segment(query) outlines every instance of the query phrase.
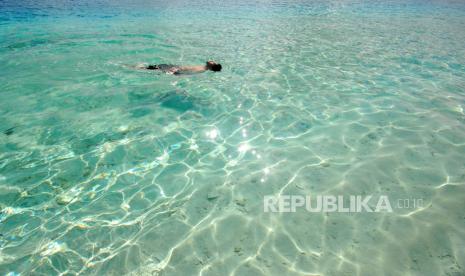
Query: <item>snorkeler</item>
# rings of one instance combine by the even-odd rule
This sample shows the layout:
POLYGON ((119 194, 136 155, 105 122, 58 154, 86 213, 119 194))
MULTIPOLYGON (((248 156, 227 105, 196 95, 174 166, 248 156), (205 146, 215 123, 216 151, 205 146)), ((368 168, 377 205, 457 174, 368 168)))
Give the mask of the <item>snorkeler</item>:
POLYGON ((210 71, 219 72, 222 68, 221 64, 219 64, 213 61, 207 61, 205 65, 189 66, 182 66, 166 64, 150 65, 144 65, 136 67, 140 69, 153 70, 158 70, 165 73, 179 75, 184 74, 188 74, 201 73, 210 70, 210 71))

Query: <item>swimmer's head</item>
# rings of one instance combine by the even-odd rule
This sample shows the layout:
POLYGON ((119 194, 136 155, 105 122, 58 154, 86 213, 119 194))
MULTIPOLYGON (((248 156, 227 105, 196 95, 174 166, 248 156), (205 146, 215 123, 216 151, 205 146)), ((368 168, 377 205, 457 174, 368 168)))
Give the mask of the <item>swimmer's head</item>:
POLYGON ((213 61, 207 61, 206 64, 207 69, 213 71, 221 71, 222 67, 221 64, 219 64, 213 61))

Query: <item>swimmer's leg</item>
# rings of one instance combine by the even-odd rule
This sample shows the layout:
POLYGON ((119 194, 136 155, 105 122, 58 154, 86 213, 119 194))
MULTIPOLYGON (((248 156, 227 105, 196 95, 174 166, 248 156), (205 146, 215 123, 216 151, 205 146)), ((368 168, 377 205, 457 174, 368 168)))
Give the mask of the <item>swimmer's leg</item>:
POLYGON ((125 67, 133 69, 146 69, 148 65, 145 63, 139 63, 135 65, 125 65, 125 67))
POLYGON ((139 69, 152 70, 158 70, 160 69, 158 65, 149 65, 146 63, 139 63, 139 64, 131 66, 127 66, 127 67, 135 69, 139 69))

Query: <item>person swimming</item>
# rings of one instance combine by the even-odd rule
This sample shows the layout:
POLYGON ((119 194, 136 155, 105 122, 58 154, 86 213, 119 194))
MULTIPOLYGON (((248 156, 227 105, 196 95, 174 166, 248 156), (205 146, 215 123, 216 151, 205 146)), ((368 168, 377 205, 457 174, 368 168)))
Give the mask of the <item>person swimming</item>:
POLYGON ((206 71, 210 71, 219 72, 222 68, 221 64, 219 64, 213 61, 207 61, 205 65, 189 66, 181 66, 168 64, 148 65, 144 66, 138 68, 142 69, 151 70, 158 70, 165 73, 177 75, 186 74, 190 74, 201 73, 206 71))

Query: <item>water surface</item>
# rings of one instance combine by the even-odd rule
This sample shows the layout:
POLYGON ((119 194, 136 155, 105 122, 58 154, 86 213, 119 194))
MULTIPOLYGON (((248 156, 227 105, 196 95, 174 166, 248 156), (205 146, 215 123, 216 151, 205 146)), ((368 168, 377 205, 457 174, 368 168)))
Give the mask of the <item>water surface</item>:
POLYGON ((0 6, 0 273, 14 275, 122 275, 463 275, 465 271, 465 157, 465 5, 459 1, 320 1, 134 1, 128 4, 117 1, 5 1, 0 6), (289 215, 263 212, 263 195, 388 195, 394 205, 398 199, 423 199, 422 208, 394 208, 393 213, 308 213, 303 209, 289 215), (211 59, 223 64, 223 72, 178 77, 134 70, 126 67, 141 62, 187 64, 199 64, 211 59))

